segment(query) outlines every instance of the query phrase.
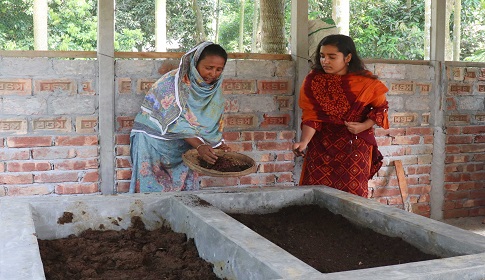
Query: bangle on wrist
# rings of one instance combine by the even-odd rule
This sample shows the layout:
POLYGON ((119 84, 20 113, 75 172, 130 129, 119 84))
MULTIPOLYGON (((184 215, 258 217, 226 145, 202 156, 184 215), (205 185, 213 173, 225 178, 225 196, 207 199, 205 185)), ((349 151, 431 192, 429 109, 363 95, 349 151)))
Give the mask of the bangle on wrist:
POLYGON ((209 144, 203 143, 201 144, 199 144, 196 148, 197 152, 198 151, 199 147, 204 146, 204 145, 209 146, 209 144))

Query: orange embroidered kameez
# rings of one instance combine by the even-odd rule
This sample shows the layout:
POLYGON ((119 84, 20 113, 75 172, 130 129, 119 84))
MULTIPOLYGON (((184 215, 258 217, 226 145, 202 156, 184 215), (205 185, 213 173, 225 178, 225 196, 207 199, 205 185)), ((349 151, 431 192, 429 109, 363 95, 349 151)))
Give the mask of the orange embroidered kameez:
POLYGON ((300 181, 300 185, 324 185, 364 197, 368 197, 368 181, 380 168, 382 164, 382 156, 378 149, 373 128, 364 131, 355 135, 348 131, 343 121, 362 122, 368 119, 374 120, 377 125, 389 129, 387 110, 389 105, 386 99, 387 88, 380 80, 372 78, 372 74, 368 71, 358 74, 352 73, 344 75, 327 74, 321 71, 313 70, 307 75, 300 91, 299 105, 302 110, 302 124, 313 128, 317 131, 309 143, 304 160, 300 181))

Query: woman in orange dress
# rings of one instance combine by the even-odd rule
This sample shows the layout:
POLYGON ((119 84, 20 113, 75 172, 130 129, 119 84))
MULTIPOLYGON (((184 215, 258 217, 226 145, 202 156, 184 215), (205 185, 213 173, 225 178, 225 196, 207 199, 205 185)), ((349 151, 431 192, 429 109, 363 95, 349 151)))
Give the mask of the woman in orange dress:
POLYGON ((353 40, 347 36, 338 34, 324 37, 318 46, 311 72, 306 77, 300 90, 299 106, 302 110, 301 139, 293 145, 293 151, 298 156, 305 156, 299 185, 324 185, 364 197, 368 197, 368 182, 381 167, 383 158, 378 149, 373 128, 375 124, 386 129, 389 128, 387 111, 389 106, 386 99, 387 87, 377 77, 367 70, 363 62, 357 54, 353 40))

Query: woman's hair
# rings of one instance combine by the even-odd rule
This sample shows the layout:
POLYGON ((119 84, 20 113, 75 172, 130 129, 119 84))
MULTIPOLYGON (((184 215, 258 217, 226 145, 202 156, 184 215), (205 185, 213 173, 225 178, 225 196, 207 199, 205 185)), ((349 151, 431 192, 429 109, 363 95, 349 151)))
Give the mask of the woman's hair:
POLYGON ((338 51, 342 53, 345 58, 349 54, 351 54, 351 59, 348 64, 348 72, 372 77, 373 78, 377 78, 377 76, 373 75, 366 74, 366 67, 362 59, 358 56, 356 48, 354 42, 351 37, 345 35, 339 34, 333 34, 325 37, 320 41, 317 47, 315 54, 314 63, 312 69, 324 71, 322 66, 320 62, 320 49, 322 46, 331 45, 337 47, 338 51))
POLYGON ((204 49, 200 55, 199 59, 197 60, 196 67, 197 67, 199 62, 202 60, 207 56, 209 56, 213 55, 222 57, 225 61, 226 64, 228 57, 227 53, 224 48, 217 44, 211 44, 204 48, 204 49))

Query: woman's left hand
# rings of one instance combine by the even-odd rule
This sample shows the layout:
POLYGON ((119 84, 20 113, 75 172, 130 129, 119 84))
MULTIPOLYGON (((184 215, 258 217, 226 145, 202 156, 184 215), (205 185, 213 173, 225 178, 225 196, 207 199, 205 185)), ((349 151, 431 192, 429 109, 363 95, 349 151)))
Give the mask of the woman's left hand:
POLYGON ((368 129, 373 126, 374 122, 372 120, 368 120, 362 123, 360 122, 344 122, 348 130, 353 134, 359 134, 359 133, 368 129))
POLYGON ((220 146, 217 147, 217 149, 220 149, 223 150, 224 152, 228 152, 232 150, 231 149, 228 145, 223 142, 220 146))

